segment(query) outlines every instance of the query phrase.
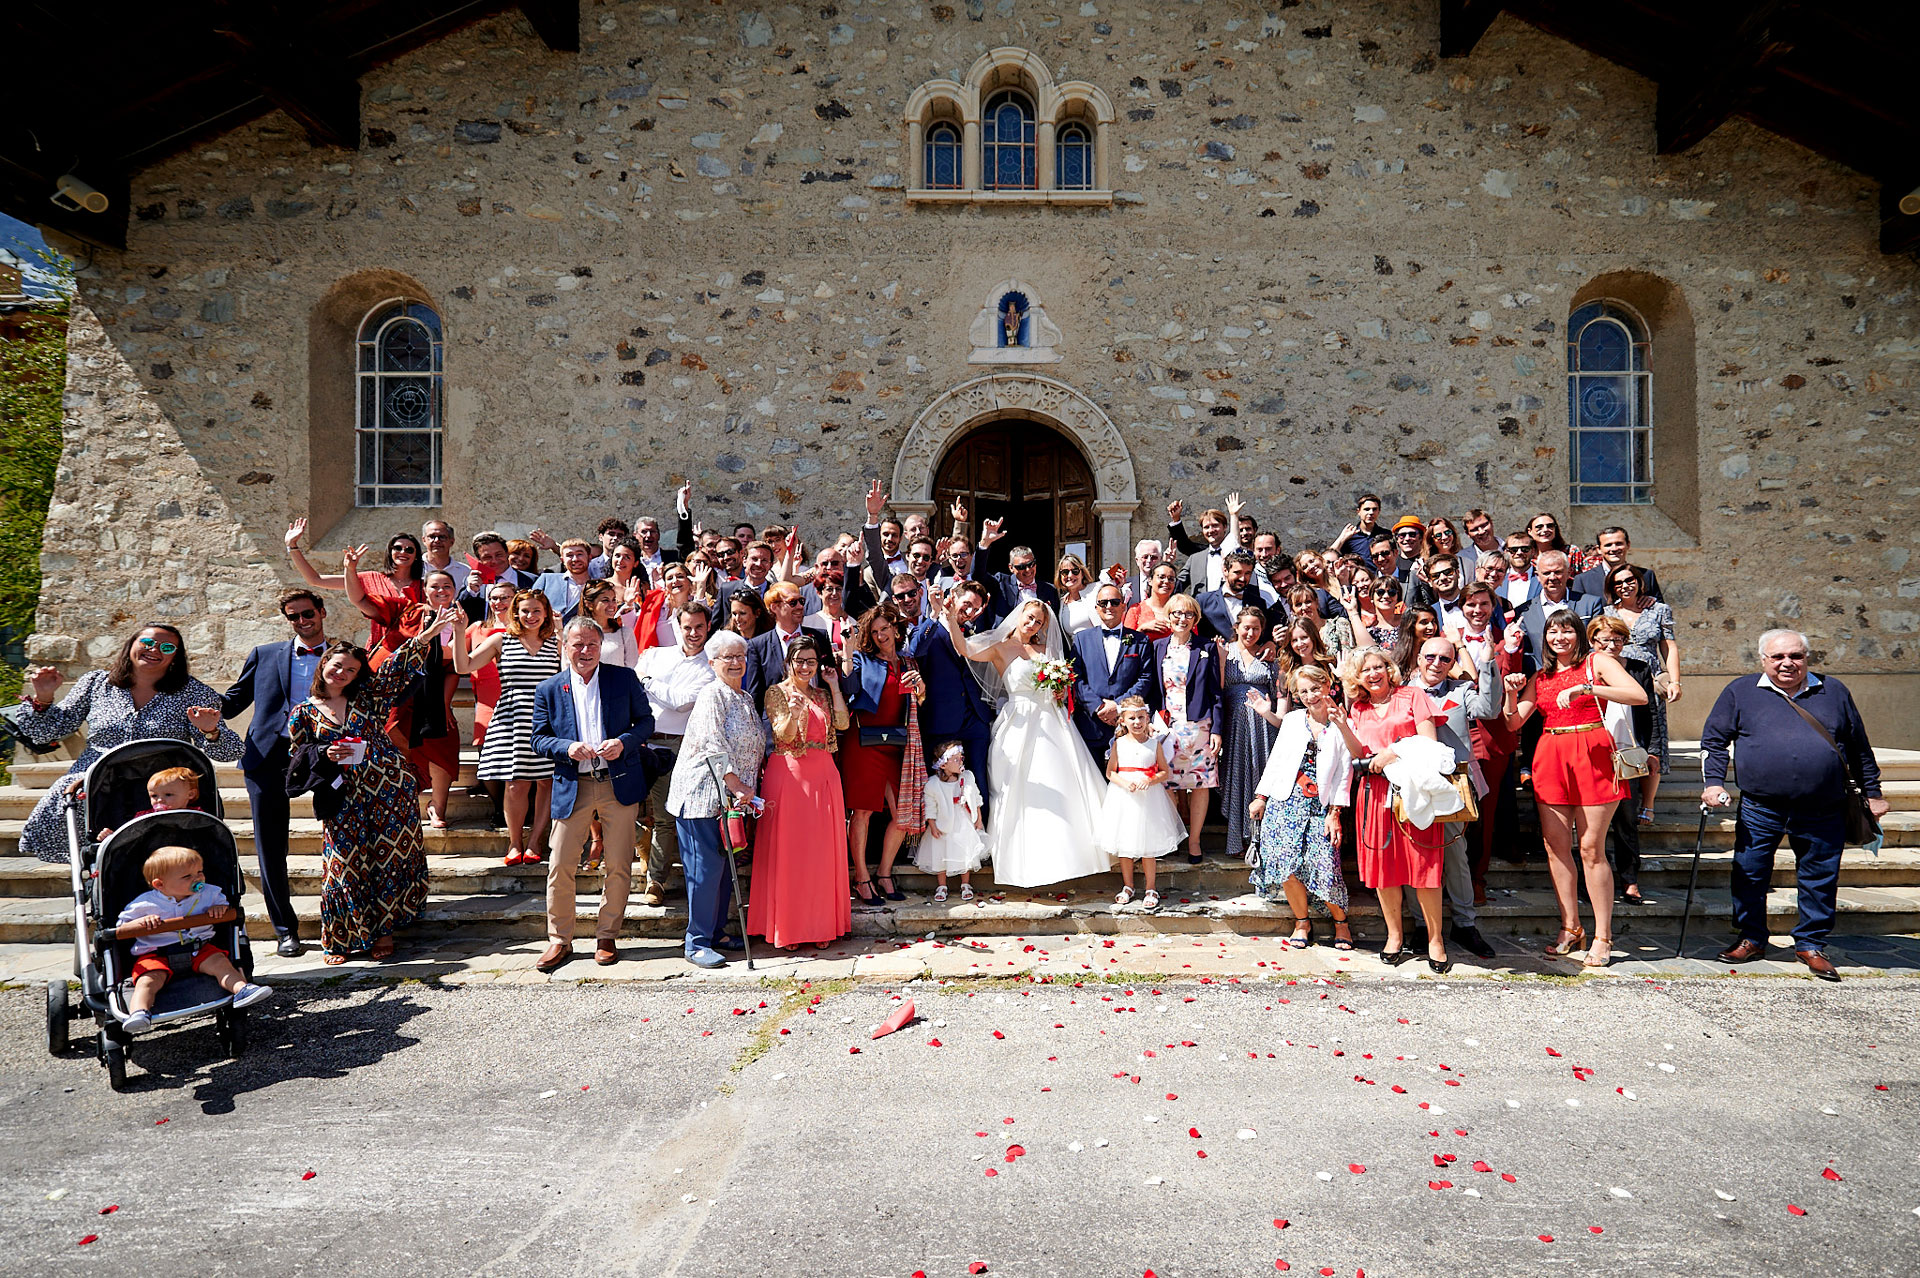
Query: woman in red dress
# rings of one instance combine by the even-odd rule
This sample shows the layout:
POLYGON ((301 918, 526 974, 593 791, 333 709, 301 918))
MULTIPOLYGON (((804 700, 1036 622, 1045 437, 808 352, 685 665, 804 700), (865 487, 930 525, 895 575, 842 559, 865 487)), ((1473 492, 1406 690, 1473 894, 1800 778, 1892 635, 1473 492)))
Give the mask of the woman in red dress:
POLYGON ((1595 918, 1595 934, 1584 965, 1603 968, 1610 961, 1613 878, 1606 854, 1607 832, 1616 804, 1627 795, 1626 787, 1615 779, 1612 763, 1613 737, 1603 724, 1602 700, 1631 706, 1645 704, 1646 692, 1611 655, 1591 650, 1583 622, 1569 609, 1549 615, 1543 629, 1545 664, 1532 678, 1516 674, 1507 676, 1507 725, 1516 731, 1538 707, 1546 725, 1532 759, 1533 788, 1561 920, 1560 934, 1546 952, 1557 957, 1571 955, 1587 941, 1580 919, 1573 848, 1576 837, 1595 918))
MULTIPOLYGON (((445 829, 452 784, 459 770, 460 736, 451 701, 459 678, 450 661, 455 632, 445 627, 428 646, 421 685, 389 708, 386 733, 421 781, 430 787, 427 826, 437 830, 445 829)), ((362 582, 371 575, 356 572, 358 552, 348 549, 344 585, 349 599, 370 621, 381 642, 369 652, 369 668, 378 671, 401 644, 419 634, 434 617, 456 607, 456 585, 450 574, 438 570, 424 578, 425 604, 415 603, 394 595, 367 595, 362 582)))
POLYGON ((1149 597, 1132 605, 1125 611, 1123 623, 1125 627, 1142 631, 1150 641, 1156 641, 1172 634, 1173 624, 1167 613, 1170 601, 1176 591, 1179 570, 1171 563, 1163 562, 1154 568, 1148 579, 1149 597))
POLYGON ((908 714, 908 702, 924 700, 925 688, 914 662, 899 652, 899 643, 909 626, 897 606, 890 601, 871 609, 860 621, 856 642, 845 644, 841 656, 840 687, 854 716, 853 727, 840 741, 838 755, 844 799, 849 811, 848 839, 853 891, 863 903, 876 901, 876 888, 868 876, 866 853, 871 816, 883 810, 893 814, 883 834, 878 890, 889 900, 905 900, 893 880, 894 863, 908 829, 900 824, 902 767, 908 750, 921 752, 916 717, 908 714), (866 744, 862 739, 861 729, 892 728, 900 744, 866 744))
MULTIPOLYGON (((316 589, 343 590, 347 573, 356 573, 362 590, 369 598, 391 598, 418 605, 424 598, 423 559, 419 540, 410 534, 400 532, 389 540, 382 572, 359 572, 356 566, 368 547, 360 545, 351 564, 341 574, 323 575, 314 568, 298 545, 307 528, 307 518, 301 517, 291 522, 284 539, 290 561, 308 585, 316 589)), ((393 652, 405 637, 388 637, 386 625, 374 618, 366 651, 384 648, 393 652)))
POLYGON ((1356 840, 1361 881, 1377 893, 1388 935, 1380 958, 1394 967, 1415 957, 1404 946, 1401 889, 1412 886, 1427 927, 1429 967, 1439 975, 1451 970, 1441 923, 1441 894, 1445 828, 1438 821, 1423 830, 1394 818, 1384 769, 1397 758, 1393 743, 1414 735, 1435 739, 1435 708, 1424 690, 1401 686, 1397 669, 1385 650, 1370 646, 1358 649, 1343 666, 1341 676, 1349 696, 1348 724, 1369 753, 1354 763, 1363 776, 1356 801, 1356 840))
POLYGON ((766 690, 765 709, 775 745, 763 768, 760 792, 767 806, 756 832, 747 930, 781 949, 809 942, 822 949, 851 930, 849 875, 844 838, 845 806, 840 778, 831 755, 851 719, 837 680, 828 678, 826 691, 811 685, 822 661, 813 636, 799 635, 786 646, 786 677, 766 690))

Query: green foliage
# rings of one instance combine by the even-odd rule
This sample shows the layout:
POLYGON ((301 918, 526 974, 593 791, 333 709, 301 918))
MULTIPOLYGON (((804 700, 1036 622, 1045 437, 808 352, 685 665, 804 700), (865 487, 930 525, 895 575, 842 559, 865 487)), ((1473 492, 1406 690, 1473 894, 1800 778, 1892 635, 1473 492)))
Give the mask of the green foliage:
MULTIPOLYGON (((66 368, 67 309, 65 304, 35 311, 10 332, 0 333, 0 705, 18 697, 25 640, 31 631, 41 583, 39 563, 43 532, 61 448, 62 405, 66 368)), ((48 264, 58 272, 62 297, 71 296, 71 273, 64 259, 52 258, 48 264)))

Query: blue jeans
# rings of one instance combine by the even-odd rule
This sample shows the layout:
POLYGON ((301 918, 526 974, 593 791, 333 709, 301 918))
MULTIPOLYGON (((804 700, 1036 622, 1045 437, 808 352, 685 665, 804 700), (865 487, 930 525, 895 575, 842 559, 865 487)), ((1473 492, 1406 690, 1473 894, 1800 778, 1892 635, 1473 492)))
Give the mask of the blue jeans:
POLYGON ((1784 836, 1797 856, 1798 922, 1792 934, 1796 951, 1819 950, 1827 939, 1835 916, 1838 878, 1844 841, 1843 809, 1838 802, 1826 808, 1762 799, 1750 794, 1742 796, 1736 828, 1734 861, 1731 877, 1733 920, 1740 938, 1767 943, 1766 897, 1771 878, 1774 854, 1784 836))
POLYGON ((732 877, 721 842, 719 821, 715 818, 677 818, 675 824, 688 899, 688 921, 685 937, 685 952, 689 954, 700 948, 713 948, 725 932, 726 917, 732 900, 732 877))

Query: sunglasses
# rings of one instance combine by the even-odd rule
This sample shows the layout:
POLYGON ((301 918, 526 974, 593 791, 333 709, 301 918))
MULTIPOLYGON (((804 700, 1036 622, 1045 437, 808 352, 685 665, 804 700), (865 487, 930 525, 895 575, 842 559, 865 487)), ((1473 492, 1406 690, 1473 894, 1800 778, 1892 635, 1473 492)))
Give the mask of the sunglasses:
POLYGON ((1431 580, 1436 582, 1441 581, 1449 581, 1454 580, 1457 576, 1456 571, 1442 570, 1429 574, 1431 580))
POLYGON ((398 544, 389 547, 389 554, 394 555, 404 554, 411 555, 418 553, 414 547, 409 544, 398 544))
POLYGON ((171 655, 179 649, 176 644, 161 640, 157 640, 150 637, 140 637, 136 643, 148 649, 158 649, 162 654, 171 655))
POLYGON ((314 618, 319 615, 317 610, 309 608, 302 610, 282 614, 290 621, 302 621, 314 618))
POLYGON ((1422 653, 1419 659, 1423 662, 1444 662, 1449 661, 1453 658, 1446 654, 1428 653, 1422 653))
POLYGON ((1017 573, 1032 570, 1036 567, 1036 562, 1030 561, 1025 563, 1008 565, 1012 571, 1017 573))
POLYGON ((1120 599, 1099 599, 1095 601, 1095 607, 1099 609, 1118 608, 1122 606, 1123 601, 1120 599))
POLYGON ((1532 555, 1533 549, 1530 545, 1526 546, 1513 545, 1506 548, 1506 554, 1510 557, 1532 555))
POLYGON ((906 592, 896 592, 891 595, 892 599, 897 602, 915 602, 919 599, 918 592, 912 591, 906 592))
POLYGON ((1380 598, 1392 598, 1398 596, 1400 592, 1392 587, 1375 588, 1372 592, 1373 597, 1380 598))

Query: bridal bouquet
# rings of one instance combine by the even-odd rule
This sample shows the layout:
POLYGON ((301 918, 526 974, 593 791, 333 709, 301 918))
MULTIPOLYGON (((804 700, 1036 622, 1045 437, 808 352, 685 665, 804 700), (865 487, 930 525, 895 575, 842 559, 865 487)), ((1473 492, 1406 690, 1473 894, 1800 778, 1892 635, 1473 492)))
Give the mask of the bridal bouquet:
POLYGON ((1056 704, 1071 708, 1071 696, 1074 680, 1072 664, 1066 660, 1054 658, 1037 662, 1034 669, 1035 686, 1051 695, 1056 704))

